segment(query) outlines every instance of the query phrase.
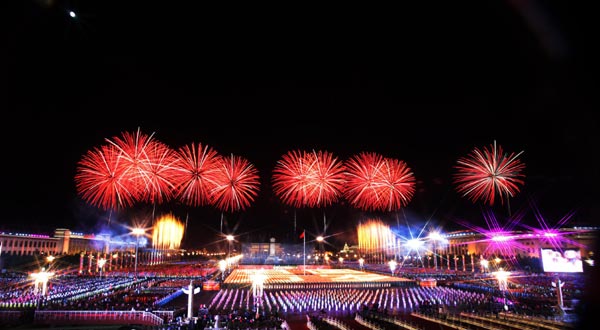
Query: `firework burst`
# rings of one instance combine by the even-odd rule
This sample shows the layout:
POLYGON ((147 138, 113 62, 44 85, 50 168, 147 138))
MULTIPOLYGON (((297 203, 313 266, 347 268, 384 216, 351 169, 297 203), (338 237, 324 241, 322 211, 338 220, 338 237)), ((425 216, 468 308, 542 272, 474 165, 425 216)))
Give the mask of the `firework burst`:
POLYGON ((211 190, 212 202, 218 209, 225 211, 234 211, 243 210, 251 204, 258 194, 259 188, 259 177, 258 172, 254 165, 244 158, 239 156, 230 155, 229 157, 224 157, 223 161, 216 176, 215 187, 211 190))
POLYGON ((272 177, 272 185, 274 193, 279 197, 281 201, 294 207, 300 207, 308 205, 308 189, 312 183, 312 159, 306 155, 306 152, 294 150, 285 153, 275 166, 272 177))
POLYGON ((110 144, 116 147, 119 151, 120 164, 124 167, 127 176, 133 181, 135 181, 136 186, 142 187, 143 193, 140 197, 147 198, 153 194, 144 190, 152 189, 152 183, 150 178, 152 159, 152 150, 156 150, 161 147, 154 144, 161 143, 153 139, 153 134, 149 135, 142 133, 140 127, 135 133, 127 132, 122 132, 121 135, 105 140, 110 144))
POLYGON ((505 198, 512 197, 521 190, 519 186, 523 184, 524 175, 522 172, 525 166, 518 158, 523 152, 508 154, 504 153, 502 147, 497 145, 495 140, 493 145, 480 151, 477 147, 466 157, 459 158, 455 167, 454 181, 458 192, 465 196, 470 198, 475 203, 478 199, 492 206, 498 197, 503 205, 505 198))
POLYGON ((384 166, 381 170, 382 183, 380 188, 382 197, 380 205, 380 210, 389 210, 387 211, 397 210, 407 205, 411 200, 415 190, 415 179, 413 174, 405 162, 397 159, 386 158, 385 161, 384 166))
POLYGON ((176 151, 179 158, 178 167, 173 176, 173 179, 176 183, 176 198, 180 200, 184 203, 191 206, 202 206, 210 203, 210 193, 216 186, 217 175, 222 167, 223 158, 214 149, 206 145, 192 143, 181 147, 176 151))
POLYGON ((154 141, 154 143, 149 144, 146 152, 145 173, 144 175, 145 179, 146 189, 144 189, 142 199, 152 203, 157 203, 159 204, 171 199, 173 197, 176 184, 174 180, 175 176, 178 172, 177 167, 179 160, 174 150, 173 150, 165 144, 160 142, 154 141))
POLYGON ((343 195, 349 202, 354 207, 366 210, 386 210, 388 211, 397 210, 406 205, 411 200, 414 193, 415 180, 414 176, 405 162, 398 160, 384 157, 376 153, 368 152, 364 152, 350 158, 345 162, 346 168, 346 182, 344 186, 343 195))
POLYGON ((384 167, 384 157, 379 154, 370 152, 364 152, 353 156, 345 162, 346 168, 346 182, 344 186, 343 194, 346 200, 354 207, 367 210, 373 210, 378 207, 380 199, 379 193, 381 169, 384 167))
POLYGON ((312 172, 311 183, 308 190, 308 206, 312 207, 317 206, 327 206, 339 200, 345 181, 345 165, 337 159, 332 153, 325 151, 313 151, 308 158, 311 160, 310 171, 312 172))
POLYGON ((285 154, 278 162, 275 167, 272 180, 274 192, 284 203, 297 207, 313 207, 330 205, 339 199, 345 180, 345 166, 333 154, 326 151, 313 151, 309 152, 305 151, 291 151, 285 154))
POLYGON ((75 179, 77 193, 85 200, 92 205, 107 210, 130 206, 137 200, 140 194, 140 190, 130 178, 126 167, 122 165, 122 159, 120 156, 120 151, 115 147, 111 145, 106 145, 92 149, 87 152, 77 164, 75 179))

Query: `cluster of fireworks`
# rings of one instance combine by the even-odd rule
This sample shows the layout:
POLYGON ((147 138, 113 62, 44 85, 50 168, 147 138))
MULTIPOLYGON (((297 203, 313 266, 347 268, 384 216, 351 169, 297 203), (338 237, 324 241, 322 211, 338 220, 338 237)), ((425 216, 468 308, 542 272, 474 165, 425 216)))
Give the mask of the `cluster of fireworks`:
MULTIPOLYGON (((139 130, 133 133, 127 132, 106 140, 106 144, 88 151, 78 163, 75 179, 78 194, 89 203, 97 207, 109 210, 132 206, 137 202, 162 203, 172 199, 193 207, 211 205, 222 211, 237 211, 246 209, 255 199, 259 192, 260 178, 254 165, 244 158, 236 155, 224 156, 209 146, 199 143, 193 143, 174 149, 139 130)), ((406 162, 371 152, 361 152, 343 161, 328 151, 313 151, 292 150, 283 155, 277 162, 272 173, 272 190, 282 202, 293 207, 320 207, 330 205, 344 198, 353 207, 367 211, 396 211, 407 205, 414 195, 416 181, 412 171, 406 162)), ((517 193, 524 181, 522 171, 525 166, 518 158, 521 154, 506 154, 495 142, 489 148, 477 149, 467 156, 459 158, 455 167, 454 181, 457 191, 474 202, 479 200, 492 206, 498 197, 501 202, 517 193)))
POLYGON ((78 163, 75 179, 78 194, 89 203, 97 207, 110 210, 131 206, 137 202, 161 203, 168 200, 176 199, 187 205, 193 206, 212 205, 224 211, 234 211, 246 209, 257 195, 259 190, 259 178, 257 169, 246 159, 237 155, 222 156, 209 146, 193 143, 174 149, 156 139, 151 135, 144 134, 139 130, 135 133, 125 132, 111 139, 106 139, 106 144, 88 151, 78 163))
POLYGON ((273 172, 273 187, 274 191, 284 203, 296 207, 311 207, 329 205, 344 197, 354 207, 366 210, 394 210, 406 205, 411 199, 415 189, 415 180, 414 176, 405 162, 391 158, 387 158, 375 153, 360 153, 345 161, 341 161, 331 153, 324 151, 290 151, 278 161, 273 172))
MULTIPOLYGON (((193 207, 211 205, 223 211, 237 211, 246 209, 258 197, 260 181, 257 168, 245 158, 233 155, 223 156, 209 146, 199 143, 191 143, 175 149, 138 130, 134 133, 126 132, 106 140, 106 144, 88 151, 79 161, 75 178, 77 191, 82 198, 94 206, 108 210, 132 206, 137 202, 163 203, 172 199, 193 207)), ((406 162, 371 152, 360 152, 343 161, 328 151, 313 151, 293 150, 284 154, 275 164, 271 179, 273 191, 284 204, 294 207, 320 207, 330 205, 343 199, 351 206, 366 211, 397 211, 409 204, 415 192, 415 177, 406 162)), ((456 191, 473 202, 479 201, 491 206, 498 200, 502 203, 517 193, 524 182, 524 165, 518 158, 522 153, 506 153, 495 142, 487 148, 476 148, 467 156, 458 158, 453 176, 456 191)), ((372 219, 360 224, 357 229, 359 249, 366 255, 382 262, 389 256, 398 252, 402 243, 401 238, 379 219, 372 219)), ((522 217, 522 212, 512 216, 507 227, 500 226, 491 213, 483 214, 489 229, 475 227, 465 221, 464 225, 484 235, 496 252, 508 254, 510 240, 506 238, 522 217)), ((171 214, 158 219, 153 228, 152 240, 154 249, 179 249, 184 232, 184 226, 171 214)), ((560 240, 557 235, 547 235, 548 227, 540 230, 556 246, 560 240)), ((567 221, 573 214, 568 214, 561 222, 567 221)), ((536 209, 538 221, 544 220, 536 209)))

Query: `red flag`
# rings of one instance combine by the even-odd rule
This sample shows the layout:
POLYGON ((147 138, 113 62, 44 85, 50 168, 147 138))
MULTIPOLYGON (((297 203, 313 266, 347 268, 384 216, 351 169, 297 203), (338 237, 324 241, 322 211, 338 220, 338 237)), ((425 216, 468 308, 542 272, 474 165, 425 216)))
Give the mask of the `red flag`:
POLYGON ((301 239, 305 237, 305 231, 304 231, 300 234, 299 238, 301 238, 301 239))

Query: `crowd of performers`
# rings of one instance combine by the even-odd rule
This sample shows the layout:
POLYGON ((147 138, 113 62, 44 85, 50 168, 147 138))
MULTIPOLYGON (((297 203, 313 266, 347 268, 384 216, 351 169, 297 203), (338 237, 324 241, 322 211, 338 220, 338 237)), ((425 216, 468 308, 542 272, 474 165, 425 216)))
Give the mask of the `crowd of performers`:
MULTIPOLYGON (((280 323, 287 315, 294 314, 326 313, 334 315, 349 316, 374 306, 382 312, 392 314, 438 311, 451 312, 496 312, 508 309, 517 313, 549 317, 553 314, 557 302, 556 289, 550 284, 555 278, 545 274, 530 274, 512 279, 508 291, 500 291, 493 278, 477 278, 474 274, 464 273, 439 272, 434 274, 406 273, 407 279, 434 275, 440 284, 431 287, 419 286, 417 280, 410 285, 370 288, 358 288, 351 285, 312 285, 307 288, 288 288, 263 290, 261 296, 255 296, 251 287, 223 287, 202 310, 196 305, 194 311, 198 317, 196 323, 199 328, 208 327, 216 322, 225 323, 229 329, 242 328, 250 323, 262 322, 267 325, 280 323)), ((207 273, 216 274, 217 270, 186 266, 180 271, 168 266, 149 269, 141 268, 140 276, 124 276, 120 274, 110 274, 99 276, 61 275, 51 280, 44 295, 39 295, 27 274, 5 273, 0 276, 0 310, 40 309, 45 310, 114 310, 158 311, 169 307, 164 302, 166 297, 188 285, 190 278, 195 278, 195 285, 200 286, 207 273)), ((583 289, 582 282, 574 278, 564 278, 566 285, 563 290, 565 303, 575 301, 583 289)))

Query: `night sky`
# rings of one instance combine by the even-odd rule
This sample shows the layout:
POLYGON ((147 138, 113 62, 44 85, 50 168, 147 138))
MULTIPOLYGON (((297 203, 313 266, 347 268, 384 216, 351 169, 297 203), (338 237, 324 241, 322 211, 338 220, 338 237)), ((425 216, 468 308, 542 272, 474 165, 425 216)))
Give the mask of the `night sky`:
MULTIPOLYGON (((570 224, 597 224, 598 216, 599 129, 591 68, 592 21, 589 8, 559 1, 483 1, 415 6, 336 8, 193 8, 187 4, 95 1, 68 2, 13 0, 5 26, 5 49, 2 53, 3 98, 3 207, 0 230, 50 233, 59 226, 94 233, 106 226, 108 215, 77 197, 74 179, 77 163, 87 151, 124 132, 140 130, 173 147, 199 141, 226 155, 232 153, 247 158, 261 173, 261 192, 248 211, 224 214, 227 229, 256 242, 273 236, 281 240, 295 240, 302 227, 312 234, 321 233, 325 216, 333 243, 353 242, 357 223, 373 216, 417 232, 425 223, 448 230, 459 229, 457 219, 482 224, 483 206, 457 194, 451 179, 456 159, 496 141, 508 152, 523 152, 520 158, 526 165, 524 186, 509 203, 492 207, 501 219, 534 201, 551 225, 572 210, 577 210, 570 224), (270 188, 272 169, 283 154, 290 150, 329 150, 342 160, 365 150, 406 161, 417 179, 415 196, 403 211, 374 214, 357 210, 342 202, 326 208, 296 209, 281 204, 270 188)), ((183 247, 207 247, 219 231, 221 212, 211 207, 192 208, 169 204, 155 206, 158 213, 171 212, 188 224, 183 247)), ((112 227, 151 215, 152 205, 140 204, 111 216, 112 227)), ((523 221, 537 224, 530 211, 523 221)))

